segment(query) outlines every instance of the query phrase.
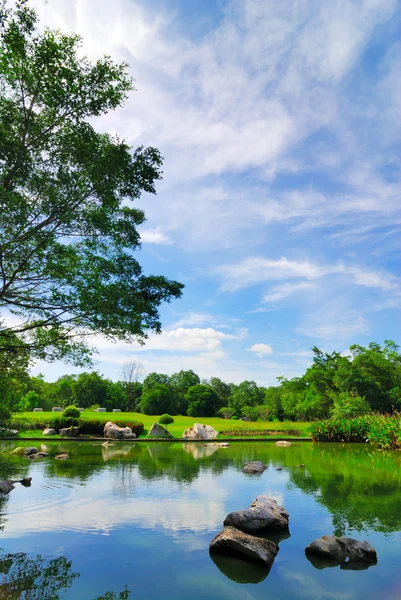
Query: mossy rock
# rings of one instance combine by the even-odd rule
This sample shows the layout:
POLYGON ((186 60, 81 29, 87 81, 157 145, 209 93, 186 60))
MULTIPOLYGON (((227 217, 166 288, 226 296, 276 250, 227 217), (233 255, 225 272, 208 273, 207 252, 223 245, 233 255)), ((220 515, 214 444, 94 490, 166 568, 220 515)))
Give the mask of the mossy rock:
POLYGON ((25 453, 25 448, 23 447, 17 447, 9 453, 12 455, 17 455, 15 456, 24 455, 25 453))

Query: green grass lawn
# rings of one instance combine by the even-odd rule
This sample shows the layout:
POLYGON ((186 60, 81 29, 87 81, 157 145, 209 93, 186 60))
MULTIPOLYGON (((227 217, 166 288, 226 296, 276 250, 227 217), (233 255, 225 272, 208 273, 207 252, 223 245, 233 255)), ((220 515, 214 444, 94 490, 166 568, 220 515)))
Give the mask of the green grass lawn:
MULTIPOLYGON (((218 437, 241 437, 246 435, 248 437, 258 437, 263 433, 264 437, 279 435, 291 437, 302 436, 309 437, 309 423, 301 422, 264 422, 260 421, 256 422, 246 422, 238 420, 224 419, 216 417, 200 417, 174 416, 174 423, 168 426, 168 430, 172 433, 175 438, 181 438, 184 430, 190 427, 196 422, 202 423, 206 425, 210 425, 219 432, 228 432, 218 437)), ((146 437, 153 423, 159 419, 159 416, 150 416, 139 413, 129 413, 125 412, 117 413, 98 413, 86 411, 81 413, 81 418, 96 419, 101 420, 105 422, 110 420, 139 421, 144 424, 145 430, 141 437, 146 437)), ((45 412, 37 413, 29 412, 18 415, 24 418, 28 418, 32 421, 38 420, 42 421, 57 416, 61 416, 61 413, 45 412)), ((38 430, 34 431, 25 431, 20 433, 21 437, 26 437, 38 435, 38 430)))

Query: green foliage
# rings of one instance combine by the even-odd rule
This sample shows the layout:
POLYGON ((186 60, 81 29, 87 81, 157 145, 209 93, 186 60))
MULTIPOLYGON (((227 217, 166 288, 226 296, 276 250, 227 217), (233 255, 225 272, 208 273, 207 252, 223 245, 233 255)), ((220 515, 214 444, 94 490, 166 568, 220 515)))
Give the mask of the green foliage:
POLYGON ((38 407, 39 403, 39 398, 40 400, 38 393, 32 390, 31 389, 28 393, 23 396, 22 397, 18 405, 18 410, 22 411, 22 412, 31 410, 34 408, 38 407))
POLYGON ((241 410, 241 414, 242 418, 248 421, 257 421, 259 417, 259 412, 258 407, 248 406, 244 406, 241 410))
POLYGON ((347 390, 343 392, 339 392, 333 395, 333 406, 331 410, 331 416, 333 419, 350 418, 365 414, 367 414, 370 410, 369 406, 365 399, 357 394, 355 391, 348 392, 347 390))
POLYGON ((86 345, 82 331, 98 332, 111 339, 144 341, 150 331, 161 332, 159 305, 181 296, 183 285, 160 276, 145 276, 133 252, 140 247, 140 236, 136 227, 145 221, 144 212, 132 204, 144 193, 155 193, 155 184, 161 177, 162 157, 156 148, 131 148, 119 137, 97 132, 92 125, 96 118, 122 105, 134 87, 125 63, 116 66, 107 55, 92 65, 82 54, 80 37, 37 27, 37 14, 22 1, 12 9, 1 4, 0 53, 0 264, 1 268, 0 301, 1 310, 9 309, 20 318, 20 325, 12 330, 4 326, 0 331, 0 349, 47 360, 67 359, 78 365, 86 365, 90 360, 91 348, 86 345))
POLYGON ((189 413, 187 412, 189 400, 187 394, 190 388, 200 384, 200 377, 191 370, 186 371, 182 370, 180 372, 172 375, 169 380, 169 383, 172 388, 174 395, 174 407, 173 414, 184 415, 189 413))
POLYGON ((166 413, 160 417, 158 421, 161 425, 165 425, 167 429, 167 427, 168 425, 174 423, 174 418, 168 414, 166 413))
POLYGON ((217 415, 218 416, 224 419, 229 419, 233 418, 234 412, 235 411, 231 408, 226 406, 227 407, 223 407, 218 410, 217 415))
POLYGON ((376 413, 372 413, 352 418, 348 418, 332 419, 321 422, 311 424, 311 433, 314 440, 319 441, 369 442, 385 449, 397 449, 401 448, 401 413, 396 412, 391 415, 387 415, 376 413))
MULTIPOLYGON (((71 423, 71 417, 67 418, 61 415, 54 414, 50 415, 42 415, 39 413, 33 413, 32 416, 15 414, 11 418, 9 423, 11 427, 18 429, 19 431, 42 430, 47 427, 53 428, 57 431, 61 428, 69 427, 71 423)), ((102 437, 105 425, 105 419, 81 417, 76 420, 78 426, 82 435, 98 435, 102 437)), ((143 433, 145 425, 141 422, 129 419, 119 419, 114 422, 121 427, 130 427, 137 437, 143 433)))
POLYGON ((79 418, 81 414, 77 407, 73 405, 66 407, 63 412, 62 415, 63 418, 77 419, 79 418))
POLYGON ((215 391, 210 386, 203 384, 197 384, 189 388, 186 395, 186 399, 188 407, 187 410, 187 415, 195 417, 210 417, 215 415, 218 404, 218 397, 215 391))
POLYGON ((169 386, 162 384, 156 384, 151 388, 144 390, 140 403, 140 409, 144 414, 153 415, 161 415, 171 409, 173 399, 172 392, 169 386))
POLYGON ((242 407, 249 406, 256 406, 259 404, 263 403, 264 394, 262 389, 258 387, 254 381, 244 381, 235 388, 233 390, 229 399, 229 406, 233 409, 236 414, 241 414, 242 407))

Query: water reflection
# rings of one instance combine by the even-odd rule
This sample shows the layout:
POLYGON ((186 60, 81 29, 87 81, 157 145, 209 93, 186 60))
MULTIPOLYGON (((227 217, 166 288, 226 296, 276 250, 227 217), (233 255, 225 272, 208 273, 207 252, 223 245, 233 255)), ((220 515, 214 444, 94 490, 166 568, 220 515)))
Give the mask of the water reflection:
POLYGON ((216 553, 210 553, 210 558, 224 576, 237 583, 244 584, 256 584, 265 580, 271 569, 265 565, 250 561, 246 561, 234 556, 227 556, 216 553))
POLYGON ((328 568, 333 568, 340 567, 340 569, 350 571, 357 571, 366 570, 371 567, 377 565, 377 562, 373 563, 362 562, 360 561, 350 560, 346 562, 341 562, 320 557, 309 554, 305 554, 306 558, 312 566, 318 570, 322 570, 328 568))

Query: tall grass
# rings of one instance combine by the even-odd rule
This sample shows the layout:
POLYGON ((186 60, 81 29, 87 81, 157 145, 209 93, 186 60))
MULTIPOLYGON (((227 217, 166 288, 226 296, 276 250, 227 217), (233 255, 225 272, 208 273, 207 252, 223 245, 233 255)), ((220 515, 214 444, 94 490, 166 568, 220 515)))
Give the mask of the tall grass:
POLYGON ((383 449, 396 449, 401 448, 401 413, 398 412, 391 415, 373 413, 352 418, 340 418, 317 422, 313 423, 310 427, 311 436, 313 440, 318 441, 351 442, 369 442, 383 449))

